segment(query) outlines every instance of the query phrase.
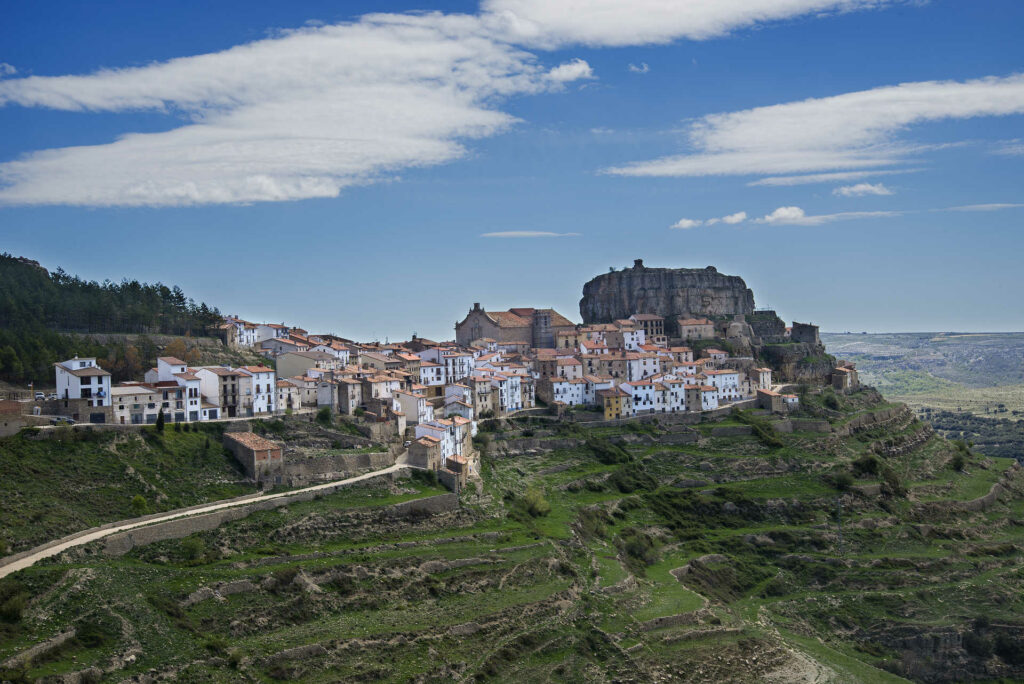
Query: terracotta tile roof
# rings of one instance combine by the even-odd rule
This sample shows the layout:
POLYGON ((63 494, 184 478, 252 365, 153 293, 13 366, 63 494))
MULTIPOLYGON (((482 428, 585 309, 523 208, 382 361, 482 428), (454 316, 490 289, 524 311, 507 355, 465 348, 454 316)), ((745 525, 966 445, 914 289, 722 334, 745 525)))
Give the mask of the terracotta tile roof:
POLYGON ((54 365, 69 373, 78 377, 105 376, 110 376, 110 373, 96 366, 78 369, 69 369, 58 363, 55 363, 54 365))
POLYGON ((183 361, 175 357, 158 357, 158 361, 162 361, 167 364, 172 365, 187 365, 185 361, 183 361))
POLYGON ((260 451, 282 448, 279 444, 273 442, 251 432, 239 432, 237 433, 229 432, 224 435, 226 439, 234 441, 241 445, 251 449, 260 451))
POLYGON ((254 366, 250 365, 240 367, 236 370, 245 371, 251 374, 259 373, 263 373, 274 372, 275 369, 264 366, 254 366))

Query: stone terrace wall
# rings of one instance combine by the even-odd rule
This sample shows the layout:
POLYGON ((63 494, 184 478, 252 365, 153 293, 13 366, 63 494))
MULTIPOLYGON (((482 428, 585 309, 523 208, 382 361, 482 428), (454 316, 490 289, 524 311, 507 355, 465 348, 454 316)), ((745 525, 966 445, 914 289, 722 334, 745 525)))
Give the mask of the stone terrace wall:
MULTIPOLYGON (((227 522, 241 519, 255 512, 268 510, 314 499, 353 485, 361 485, 369 480, 362 480, 354 483, 346 483, 315 491, 299 493, 270 500, 259 501, 188 518, 173 520, 115 534, 106 538, 104 551, 107 555, 118 556, 125 554, 133 548, 165 540, 183 538, 195 533, 214 529, 227 522)), ((434 514, 440 512, 454 510, 458 507, 458 498, 453 494, 444 494, 398 504, 389 508, 390 515, 401 516, 416 513, 434 514)), ((381 476, 394 480, 408 475, 409 469, 404 468, 381 476)))

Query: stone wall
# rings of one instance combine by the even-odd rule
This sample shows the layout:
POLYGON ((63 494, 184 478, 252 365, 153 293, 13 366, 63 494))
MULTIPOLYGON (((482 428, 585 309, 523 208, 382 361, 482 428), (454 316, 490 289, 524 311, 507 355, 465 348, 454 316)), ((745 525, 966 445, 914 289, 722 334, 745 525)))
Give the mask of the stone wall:
POLYGON ((338 479, 365 470, 386 468, 394 463, 394 456, 389 452, 372 452, 374 453, 333 454, 310 458, 305 458, 289 453, 284 465, 283 479, 290 487, 320 480, 338 479))
MULTIPOLYGON (((367 479, 352 483, 340 483, 333 487, 244 504, 231 508, 196 516, 159 523, 115 534, 106 538, 104 551, 107 555, 118 556, 125 554, 133 548, 164 540, 183 538, 195 533, 214 529, 225 523, 244 518, 255 512, 277 508, 327 495, 351 486, 361 486, 367 479)), ((398 516, 416 513, 429 514, 456 509, 459 501, 452 493, 397 504, 389 508, 389 514, 398 516)), ((409 469, 404 468, 381 476, 394 480, 408 475, 409 469)))

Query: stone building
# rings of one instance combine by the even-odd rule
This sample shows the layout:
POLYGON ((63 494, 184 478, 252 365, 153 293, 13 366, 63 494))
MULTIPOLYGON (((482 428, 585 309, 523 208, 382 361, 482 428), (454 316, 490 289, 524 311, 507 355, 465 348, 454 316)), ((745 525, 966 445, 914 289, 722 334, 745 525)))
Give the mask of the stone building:
POLYGON ((248 477, 259 482, 270 482, 280 484, 284 468, 283 447, 277 443, 250 432, 225 432, 223 440, 223 444, 235 457, 242 466, 248 477))
POLYGON ((472 307, 463 321, 455 323, 456 343, 464 347, 469 346, 472 342, 485 338, 491 338, 499 344, 520 343, 533 348, 554 348, 559 333, 575 332, 575 324, 553 309, 515 308, 504 311, 487 312, 477 303, 472 307))

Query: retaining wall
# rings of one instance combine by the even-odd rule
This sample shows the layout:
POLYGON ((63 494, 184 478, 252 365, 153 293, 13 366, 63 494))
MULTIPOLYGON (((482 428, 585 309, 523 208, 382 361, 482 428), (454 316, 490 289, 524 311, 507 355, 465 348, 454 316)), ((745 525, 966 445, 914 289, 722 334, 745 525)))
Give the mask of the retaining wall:
MULTIPOLYGON (((115 534, 106 538, 104 552, 109 555, 118 556, 125 554, 133 548, 164 540, 182 538, 195 533, 214 529, 227 522, 241 519, 255 512, 268 510, 314 499, 351 486, 356 486, 375 478, 369 478, 355 482, 342 483, 314 491, 302 492, 269 500, 255 502, 188 518, 173 520, 115 534)), ((431 514, 457 508, 459 499, 453 494, 445 494, 395 505, 390 508, 398 516, 417 512, 431 514)), ((410 468, 401 468, 378 477, 387 477, 393 480, 408 476, 410 468)))

